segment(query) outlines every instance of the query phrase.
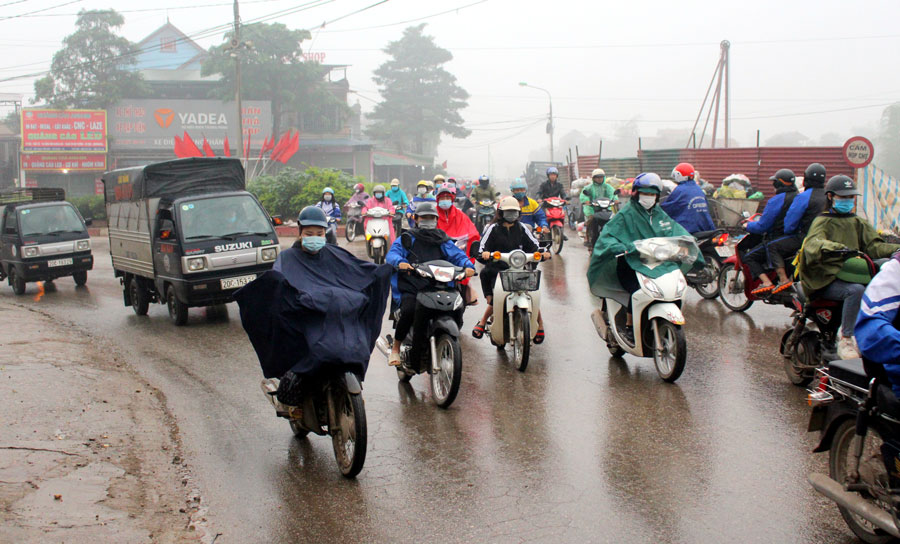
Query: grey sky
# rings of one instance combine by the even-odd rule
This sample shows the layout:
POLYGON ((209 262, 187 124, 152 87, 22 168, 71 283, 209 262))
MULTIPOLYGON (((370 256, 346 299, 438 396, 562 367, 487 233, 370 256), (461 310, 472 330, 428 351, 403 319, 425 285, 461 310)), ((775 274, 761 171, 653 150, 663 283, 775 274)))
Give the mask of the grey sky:
MULTIPOLYGON (((572 130, 611 136, 617 120, 638 119, 641 136, 653 137, 659 129, 690 129, 715 66, 722 38, 732 41, 732 137, 742 145, 753 145, 757 128, 764 138, 794 129, 814 138, 831 131, 845 138, 860 130, 871 138, 884 104, 900 100, 900 74, 896 69, 900 55, 900 2, 889 0, 860 2, 759 0, 752 2, 682 0, 619 2, 491 0, 427 20, 427 32, 456 56, 448 67, 472 97, 463 115, 474 134, 467 140, 444 140, 437 161, 447 160, 452 174, 474 177, 487 170, 487 143, 491 143, 495 176, 513 176, 520 172, 531 151, 547 145, 543 123, 533 122, 547 113, 545 94, 516 85, 520 80, 549 89, 553 95, 557 138, 572 130), (791 114, 851 108, 857 109, 797 116, 791 114)), ((313 32, 312 50, 326 53, 326 63, 351 64, 350 87, 360 92, 363 109, 370 110, 377 93, 370 74, 385 58, 380 48, 400 35, 406 24, 384 26, 472 4, 478 0, 393 0, 313 32)), ((78 9, 114 7, 121 11, 179 6, 180 2, 82 1, 42 12, 69 16, 1 18, 63 4, 66 0, 26 0, 0 9, 0 78, 46 69, 63 36, 71 32, 78 9)), ((278 19, 289 26, 309 28, 373 3, 377 0, 338 0, 278 19)), ((172 9, 167 12, 173 24, 190 34, 231 20, 230 4, 196 9, 172 9)), ((124 33, 135 42, 165 22, 167 11, 125 13, 124 33)), ((310 2, 281 0, 244 1, 241 8, 244 21, 310 2)), ((32 79, 0 83, 0 92, 32 93, 32 79)), ((220 42, 220 36, 198 40, 205 47, 220 42)), ((200 4, 228 4, 222 0, 196 0, 200 4)))

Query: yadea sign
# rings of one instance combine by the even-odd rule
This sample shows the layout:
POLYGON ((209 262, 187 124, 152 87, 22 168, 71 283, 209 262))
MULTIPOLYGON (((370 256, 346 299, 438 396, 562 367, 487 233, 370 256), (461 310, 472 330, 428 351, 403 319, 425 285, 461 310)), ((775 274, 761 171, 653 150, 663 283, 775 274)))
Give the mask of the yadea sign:
POLYGON ((864 137, 858 136, 849 139, 843 146, 843 153, 846 163, 854 168, 861 169, 869 165, 873 159, 874 153, 874 147, 871 141, 864 137))

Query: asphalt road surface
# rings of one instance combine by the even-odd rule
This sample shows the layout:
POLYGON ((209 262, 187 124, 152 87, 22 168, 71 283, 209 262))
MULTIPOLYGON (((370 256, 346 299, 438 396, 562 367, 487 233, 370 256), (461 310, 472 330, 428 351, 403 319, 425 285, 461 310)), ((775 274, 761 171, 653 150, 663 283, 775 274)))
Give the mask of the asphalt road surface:
MULTIPOLYGON (((463 340, 464 366, 460 395, 448 411, 434 406, 425 376, 401 385, 378 350, 373 356, 364 389, 370 441, 365 467, 356 481, 344 480, 337 471, 329 438, 314 436, 298 441, 259 390, 261 371, 233 304, 227 306, 227 316, 192 308, 187 327, 173 327, 163 305, 152 306, 148 317, 137 317, 123 303, 121 287, 111 272, 106 239, 94 238, 95 267, 84 290, 63 278, 37 302, 35 283, 16 301, 115 342, 139 372, 163 391, 178 422, 186 456, 210 508, 210 526, 221 535, 216 542, 767 542, 855 542, 831 503, 815 493, 805 480, 808 472, 824 470, 824 455, 811 455, 816 436, 805 433, 808 415, 804 390, 791 385, 784 376, 777 344, 790 319, 786 309, 757 304, 745 314, 732 313, 718 301, 704 301, 691 290, 686 305, 687 369, 674 386, 660 381, 650 359, 612 359, 588 318, 596 303, 586 288, 587 252, 573 239, 560 256, 543 265, 543 309, 548 340, 533 349, 527 372, 521 373, 486 339, 474 340, 469 333, 484 304, 468 310, 463 340)), ((4 283, 0 295, 6 300, 17 298, 4 283)))

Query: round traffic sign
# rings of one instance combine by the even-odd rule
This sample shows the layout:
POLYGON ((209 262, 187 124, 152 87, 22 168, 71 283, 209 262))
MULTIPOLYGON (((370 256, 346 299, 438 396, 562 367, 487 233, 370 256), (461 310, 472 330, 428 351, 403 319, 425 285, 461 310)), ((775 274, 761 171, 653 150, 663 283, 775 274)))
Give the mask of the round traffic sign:
POLYGON ((872 161, 874 154, 874 147, 871 141, 864 137, 856 136, 847 140, 843 147, 843 155, 847 164, 855 168, 864 168, 872 161))

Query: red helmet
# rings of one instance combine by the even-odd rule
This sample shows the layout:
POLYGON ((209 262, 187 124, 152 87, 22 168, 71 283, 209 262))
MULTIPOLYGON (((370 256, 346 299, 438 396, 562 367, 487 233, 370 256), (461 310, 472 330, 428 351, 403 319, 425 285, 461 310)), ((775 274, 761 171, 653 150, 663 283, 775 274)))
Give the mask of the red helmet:
POLYGON ((364 190, 364 185, 361 183, 359 183, 354 186, 354 190, 358 192, 364 190))
POLYGON ((673 180, 677 183, 681 183, 689 180, 693 180, 695 175, 695 168, 689 163, 683 162, 685 163, 679 163, 673 170, 671 175, 673 180))

